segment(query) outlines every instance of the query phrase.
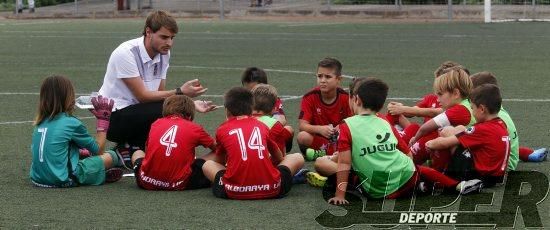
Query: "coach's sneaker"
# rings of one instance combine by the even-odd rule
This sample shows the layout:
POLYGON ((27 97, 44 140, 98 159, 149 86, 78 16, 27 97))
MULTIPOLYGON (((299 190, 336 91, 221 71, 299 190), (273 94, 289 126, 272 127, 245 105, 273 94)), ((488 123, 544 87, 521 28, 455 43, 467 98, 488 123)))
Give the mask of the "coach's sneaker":
POLYGON ((123 162, 122 166, 126 168, 127 169, 132 170, 132 164, 131 159, 132 155, 135 151, 139 150, 139 147, 129 146, 131 145, 125 144, 123 145, 117 145, 114 149, 114 150, 123 162))
POLYGON ((548 154, 548 150, 545 148, 541 148, 533 151, 528 157, 528 161, 531 162, 541 162, 546 160, 548 154))
POLYGON ((123 170, 119 168, 111 168, 105 171, 105 183, 110 183, 118 181, 122 178, 123 174, 123 170))
POLYGON ((465 195, 474 192, 478 192, 483 188, 483 184, 481 180, 475 179, 471 179, 473 180, 464 181, 460 182, 456 187, 456 189, 460 194, 465 195))
POLYGON ((322 176, 319 174, 315 172, 307 172, 306 175, 306 179, 308 184, 314 187, 323 187, 325 184, 327 180, 327 177, 322 176))
POLYGON ((292 183, 295 184, 302 184, 306 183, 306 175, 309 171, 308 169, 304 168, 303 168, 299 170, 293 177, 292 183))
POLYGON ((307 148, 305 156, 307 161, 315 161, 317 158, 322 157, 326 155, 326 150, 323 149, 317 150, 311 148, 307 148))

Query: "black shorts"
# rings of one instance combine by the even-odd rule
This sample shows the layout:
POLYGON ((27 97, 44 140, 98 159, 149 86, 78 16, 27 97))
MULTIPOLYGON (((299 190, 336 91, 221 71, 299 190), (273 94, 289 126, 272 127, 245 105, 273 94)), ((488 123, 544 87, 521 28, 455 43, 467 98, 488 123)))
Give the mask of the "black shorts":
MULTIPOLYGON (((199 158, 194 160, 191 166, 191 174, 188 179, 184 190, 191 190, 196 189, 207 188, 211 186, 211 184, 204 174, 202 168, 206 160, 199 158)), ((141 184, 141 182, 139 178, 139 174, 141 165, 144 158, 140 158, 135 161, 133 170, 135 175, 136 183, 140 188, 145 188, 141 184)))
MULTIPOLYGON (((281 198, 285 196, 291 190, 293 177, 289 168, 283 165, 280 165, 276 167, 279 171, 281 176, 281 187, 280 192, 278 196, 273 198, 281 198)), ((212 186, 212 190, 215 197, 227 199, 228 198, 225 190, 225 186, 223 184, 221 180, 226 170, 221 170, 216 174, 214 182, 212 186)))
POLYGON ((158 119, 162 117, 162 111, 163 101, 159 101, 155 102, 143 103, 128 106, 120 110, 117 110, 112 113, 110 119, 110 125, 107 134, 107 140, 121 144, 128 143, 129 145, 139 147, 140 149, 144 149, 149 132, 151 124, 158 119))
POLYGON ((462 181, 467 180, 478 179, 484 182, 484 187, 491 187, 495 185, 503 182, 504 176, 481 176, 475 168, 474 163, 473 157, 469 150, 459 145, 456 149, 451 159, 448 167, 444 174, 456 180, 462 181))

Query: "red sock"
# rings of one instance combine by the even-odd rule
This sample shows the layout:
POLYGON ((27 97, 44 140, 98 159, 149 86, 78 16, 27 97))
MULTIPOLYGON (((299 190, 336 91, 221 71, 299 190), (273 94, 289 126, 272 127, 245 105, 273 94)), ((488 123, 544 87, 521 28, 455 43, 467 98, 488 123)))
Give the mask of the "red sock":
POLYGON ((431 168, 432 168, 440 172, 444 172, 447 167, 451 159, 451 154, 449 150, 447 149, 443 149, 445 150, 440 150, 434 151, 430 153, 430 157, 432 161, 431 164, 431 168))
POLYGON ((410 125, 406 127, 403 131, 404 135, 402 135, 403 140, 407 143, 409 143, 410 139, 417 133, 420 127, 420 125, 416 123, 411 123, 410 125))
POLYGON ((421 177, 433 183, 439 183, 448 188, 452 188, 457 186, 459 182, 431 168, 423 166, 417 166, 418 169, 421 177))
POLYGON ((531 153, 533 153, 534 150, 530 148, 521 146, 519 148, 519 157, 522 161, 527 162, 528 162, 528 158, 531 153))

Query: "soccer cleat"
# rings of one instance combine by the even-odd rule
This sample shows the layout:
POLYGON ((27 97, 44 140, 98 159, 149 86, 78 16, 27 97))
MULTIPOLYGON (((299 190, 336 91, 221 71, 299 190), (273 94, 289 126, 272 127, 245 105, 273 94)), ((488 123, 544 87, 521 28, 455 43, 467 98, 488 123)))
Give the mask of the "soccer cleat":
POLYGON ((479 192, 483 187, 483 185, 482 181, 477 179, 472 179, 474 180, 463 181, 459 183, 456 187, 456 189, 460 194, 464 195, 475 192, 479 192))
POLYGON ((546 160, 548 154, 548 150, 545 148, 541 148, 533 151, 528 157, 528 161, 531 162, 541 162, 546 160))
POLYGON ((122 178, 123 174, 123 170, 119 168, 112 168, 105 171, 105 183, 110 183, 118 181, 122 178))
POLYGON ((327 178, 327 177, 322 176, 319 174, 315 172, 307 172, 306 175, 306 179, 308 184, 314 187, 322 187, 326 184, 327 178))
POLYGON ((131 146, 127 144, 123 144, 125 145, 117 145, 114 149, 114 150, 122 161, 123 162, 122 166, 127 169, 132 170, 132 165, 131 158, 133 153, 140 149, 137 147, 131 146))
POLYGON ((325 156, 326 154, 326 150, 320 149, 322 150, 317 150, 310 148, 309 147, 306 151, 306 156, 305 156, 307 161, 313 161, 320 157, 325 156))
POLYGON ((306 174, 310 171, 307 169, 303 168, 299 170, 293 177, 292 183, 295 184, 302 184, 306 183, 306 174))

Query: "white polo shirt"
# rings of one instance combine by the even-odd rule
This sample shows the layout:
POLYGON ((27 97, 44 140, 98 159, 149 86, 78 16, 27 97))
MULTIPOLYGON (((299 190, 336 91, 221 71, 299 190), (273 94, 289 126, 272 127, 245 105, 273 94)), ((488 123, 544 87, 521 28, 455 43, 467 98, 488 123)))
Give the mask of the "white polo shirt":
POLYGON ((144 83, 147 90, 152 91, 158 91, 159 86, 162 79, 166 79, 166 75, 169 65, 170 52, 166 55, 157 54, 152 60, 148 55, 144 46, 144 36, 124 42, 111 53, 103 83, 98 94, 111 98, 115 101, 114 109, 121 109, 139 102, 122 80, 124 78, 129 78, 140 77, 144 83))

